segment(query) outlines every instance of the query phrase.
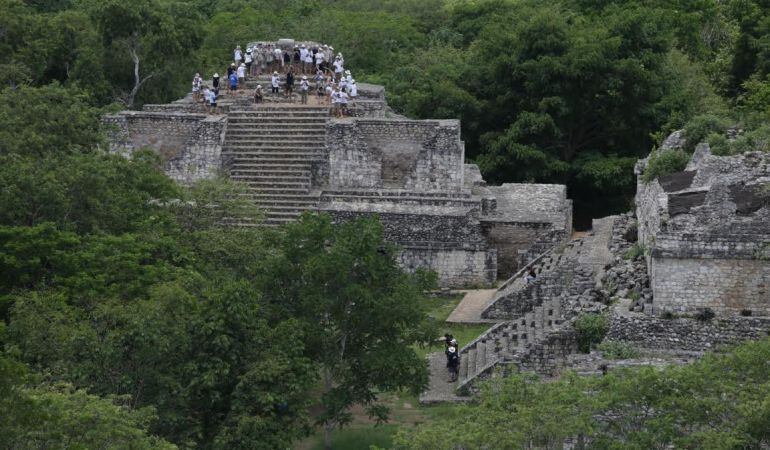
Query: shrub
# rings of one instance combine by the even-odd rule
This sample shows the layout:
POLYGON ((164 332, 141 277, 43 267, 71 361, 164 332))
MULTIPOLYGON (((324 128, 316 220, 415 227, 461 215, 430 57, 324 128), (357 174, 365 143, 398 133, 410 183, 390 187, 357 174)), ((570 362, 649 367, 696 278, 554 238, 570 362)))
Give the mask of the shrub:
POLYGON ((668 150, 663 152, 657 151, 651 155, 643 176, 643 182, 649 182, 659 177, 684 170, 689 160, 689 155, 681 150, 668 150))
POLYGON ((643 256, 645 252, 644 246, 638 243, 636 243, 626 251, 623 255, 623 259, 630 260, 634 260, 641 256, 643 256))
POLYGON ((696 313, 695 318, 699 321, 703 322, 707 322, 709 321, 715 317, 715 313, 709 308, 704 308, 702 309, 701 309, 696 313))
POLYGON ((608 321, 606 316, 599 314, 588 313, 580 316, 574 321, 573 326, 578 334, 578 342, 579 350, 584 353, 589 353, 593 345, 602 341, 608 330, 608 321))
POLYGON ((626 343, 615 341, 602 342, 597 348, 603 353, 604 358, 609 359, 630 359, 639 357, 640 353, 636 348, 626 343))
POLYGON ((730 125, 730 120, 724 117, 716 115, 707 114, 696 116, 685 125, 684 137, 686 138, 685 149, 687 152, 692 153, 698 144, 705 141, 707 136, 713 133, 724 134, 727 129, 730 125))

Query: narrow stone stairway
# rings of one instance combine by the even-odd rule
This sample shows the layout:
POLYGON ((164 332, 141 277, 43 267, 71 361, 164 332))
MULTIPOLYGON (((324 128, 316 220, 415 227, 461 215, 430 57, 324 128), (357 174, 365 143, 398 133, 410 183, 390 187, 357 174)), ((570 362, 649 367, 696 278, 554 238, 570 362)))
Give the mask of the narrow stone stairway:
MULTIPOLYGON (((264 225, 276 226, 296 220, 302 212, 317 208, 320 193, 311 191, 312 180, 311 171, 313 162, 322 160, 325 143, 325 126, 328 119, 328 111, 326 107, 271 105, 249 110, 228 112, 228 123, 223 146, 223 159, 229 162, 228 166, 230 178, 245 183, 248 187, 248 196, 265 211, 264 225)), ((258 224, 242 220, 235 225, 249 226, 258 224)))
MULTIPOLYGON (((558 372, 559 362, 576 349, 564 344, 569 338, 571 331, 570 321, 578 313, 572 309, 570 300, 584 295, 594 287, 598 276, 612 257, 608 249, 614 217, 594 220, 593 232, 587 236, 556 247, 531 263, 539 275, 534 283, 526 284, 521 274, 517 274, 500 288, 498 300, 499 323, 495 324, 473 341, 464 346, 460 351, 461 358, 458 382, 452 385, 454 392, 448 392, 444 381, 431 375, 431 387, 420 397, 427 402, 458 401, 459 396, 471 394, 477 381, 496 375, 496 367, 501 367, 503 374, 513 370, 531 370, 548 375, 558 372)), ((431 354, 430 361, 443 355, 431 354)))

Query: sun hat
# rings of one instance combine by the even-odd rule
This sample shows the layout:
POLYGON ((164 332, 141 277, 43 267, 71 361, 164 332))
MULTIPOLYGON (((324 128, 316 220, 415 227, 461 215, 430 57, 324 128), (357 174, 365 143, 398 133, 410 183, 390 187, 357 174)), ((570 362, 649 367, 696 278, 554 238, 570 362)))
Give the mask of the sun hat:
POLYGON ((450 353, 455 353, 456 349, 454 347, 450 346, 447 351, 450 353))
POLYGON ((218 78, 219 76, 218 72, 217 74, 216 72, 213 76, 214 78, 218 78))

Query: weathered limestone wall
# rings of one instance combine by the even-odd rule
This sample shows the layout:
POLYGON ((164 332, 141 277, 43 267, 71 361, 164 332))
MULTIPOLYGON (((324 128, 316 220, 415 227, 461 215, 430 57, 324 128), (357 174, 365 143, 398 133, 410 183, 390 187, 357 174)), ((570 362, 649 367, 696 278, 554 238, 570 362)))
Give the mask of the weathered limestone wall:
POLYGON ((430 269, 437 273, 439 285, 443 287, 476 286, 490 286, 495 280, 497 271, 496 262, 496 250, 486 248, 482 244, 477 247, 469 246, 460 247, 433 245, 407 245, 402 246, 398 258, 399 264, 406 270, 413 273, 417 268, 430 269))
POLYGON ((497 270, 497 255, 496 250, 488 246, 481 231, 480 223, 471 215, 458 214, 450 208, 419 206, 413 208, 415 212, 384 212, 382 204, 354 210, 341 208, 351 208, 350 204, 331 204, 323 207, 324 211, 329 213, 335 222, 345 222, 364 216, 377 215, 383 225, 386 240, 397 244, 402 249, 398 259, 402 267, 410 271, 420 268, 437 271, 440 286, 489 285, 495 281, 497 270), (381 211, 375 213, 378 206, 381 211))
POLYGON ((738 315, 745 309, 756 315, 770 315, 770 269, 767 261, 747 259, 681 259, 653 257, 652 286, 654 296, 653 313, 658 314, 663 312, 688 313, 707 307, 721 315, 738 315))
POLYGON ((737 315, 747 309, 755 315, 770 315, 770 197, 767 192, 770 181, 770 154, 757 152, 725 157, 711 155, 707 144, 699 144, 685 171, 663 176, 649 183, 640 181, 647 160, 641 160, 636 169, 640 179, 636 198, 639 241, 644 246, 653 297, 652 311, 656 314, 667 312, 691 314, 707 307, 722 316, 737 315))
POLYGON ((415 191, 460 191, 463 186, 464 147, 460 139, 459 121, 453 120, 429 120, 423 121, 379 119, 349 119, 331 122, 327 126, 327 143, 329 154, 329 185, 330 189, 351 188, 380 188, 403 189, 415 191))
POLYGON ((702 351, 722 345, 733 344, 748 340, 755 340, 767 337, 770 330, 770 318, 766 317, 757 318, 747 317, 728 317, 703 321, 686 318, 668 319, 638 314, 630 316, 622 316, 614 313, 611 317, 609 331, 605 339, 609 341, 621 341, 629 343, 637 347, 660 350, 675 350, 702 351))
POLYGON ((526 251, 542 236, 548 233, 552 228, 552 224, 539 222, 500 222, 482 221, 489 245, 497 249, 498 255, 498 277, 503 278, 508 278, 521 268, 520 263, 521 253, 526 251))
POLYGON ((221 170, 221 145, 226 124, 226 117, 211 117, 201 114, 126 111, 116 115, 104 116, 103 121, 106 125, 111 151, 128 156, 137 149, 150 148, 159 153, 164 163, 167 175, 176 181, 185 184, 214 176, 221 170))

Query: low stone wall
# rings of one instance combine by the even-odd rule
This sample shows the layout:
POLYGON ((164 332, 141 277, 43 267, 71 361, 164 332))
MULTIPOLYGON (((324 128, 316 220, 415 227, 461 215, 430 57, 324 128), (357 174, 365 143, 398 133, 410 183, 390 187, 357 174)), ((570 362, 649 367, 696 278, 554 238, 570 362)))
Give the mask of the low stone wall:
POLYGON ((128 156, 135 151, 144 148, 149 148, 159 153, 163 161, 167 175, 176 181, 185 184, 193 183, 197 180, 214 177, 221 169, 221 145, 226 125, 226 117, 183 113, 132 111, 126 111, 119 114, 105 116, 102 121, 106 126, 110 151, 128 156))
POLYGON ((615 314, 611 316, 609 331, 605 339, 609 341, 622 341, 641 348, 661 350, 672 350, 703 351, 724 345, 733 344, 748 340, 755 340, 767 337, 770 330, 770 317, 738 317, 715 319, 703 322, 690 318, 667 319, 639 314, 624 316, 615 314))
POLYGON ((708 308, 721 315, 738 315, 744 310, 749 310, 755 315, 770 315, 770 262, 758 259, 683 259, 652 257, 651 287, 654 293, 653 313, 660 314, 664 312, 685 313, 692 313, 704 308, 708 308))
POLYGON ((433 270, 437 273, 439 285, 443 287, 490 286, 495 280, 497 271, 496 262, 496 250, 488 249, 483 246, 462 248, 462 247, 419 245, 407 245, 401 247, 398 260, 401 267, 410 272, 414 271, 418 268, 433 270))

